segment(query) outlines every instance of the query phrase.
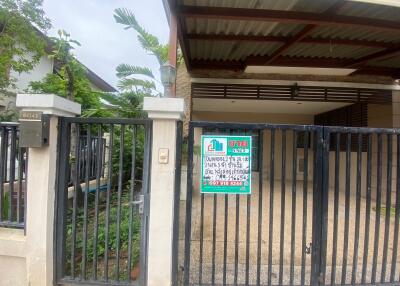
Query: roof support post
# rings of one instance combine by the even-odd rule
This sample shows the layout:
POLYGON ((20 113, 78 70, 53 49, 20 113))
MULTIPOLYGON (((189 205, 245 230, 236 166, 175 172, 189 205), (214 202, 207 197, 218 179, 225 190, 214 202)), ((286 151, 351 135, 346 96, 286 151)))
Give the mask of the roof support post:
MULTIPOLYGON (((171 10, 170 13, 170 22, 169 20, 170 27, 169 42, 168 61, 173 67, 177 68, 177 18, 175 12, 171 10)), ((172 97, 176 97, 176 83, 174 83, 171 88, 170 95, 172 97)))

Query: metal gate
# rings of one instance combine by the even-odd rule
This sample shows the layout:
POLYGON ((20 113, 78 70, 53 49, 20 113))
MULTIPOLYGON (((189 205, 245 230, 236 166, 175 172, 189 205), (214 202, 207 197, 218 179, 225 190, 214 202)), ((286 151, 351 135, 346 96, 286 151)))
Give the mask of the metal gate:
POLYGON ((151 121, 130 119, 80 118, 60 118, 58 144, 59 148, 57 174, 55 237, 56 241, 55 258, 55 268, 56 285, 146 285, 146 262, 149 204, 149 186, 151 138, 151 121))
POLYGON ((291 125, 191 122, 189 126, 188 151, 188 175, 186 211, 183 285, 342 285, 391 284, 399 282, 399 266, 398 241, 400 206, 400 131, 392 129, 291 125), (257 137, 254 155, 258 160, 258 166, 254 169, 252 195, 199 194, 199 159, 196 150, 200 134, 214 133, 238 135, 251 134, 257 137))

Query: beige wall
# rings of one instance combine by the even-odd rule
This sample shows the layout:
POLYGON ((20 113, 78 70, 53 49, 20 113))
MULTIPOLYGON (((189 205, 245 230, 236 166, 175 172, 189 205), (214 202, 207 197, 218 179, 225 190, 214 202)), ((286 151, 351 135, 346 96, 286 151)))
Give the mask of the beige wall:
POLYGON ((10 286, 27 285, 27 280, 26 259, 25 254, 26 256, 25 246, 26 248, 26 242, 23 230, 16 230, 12 229, 0 228, 0 286, 10 286))

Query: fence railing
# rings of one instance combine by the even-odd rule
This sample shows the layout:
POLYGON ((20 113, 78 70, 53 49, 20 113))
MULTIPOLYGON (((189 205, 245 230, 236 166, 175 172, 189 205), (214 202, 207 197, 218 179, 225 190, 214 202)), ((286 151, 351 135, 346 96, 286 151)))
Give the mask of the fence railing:
MULTIPOLYGON (((20 228, 24 228, 25 222, 26 188, 27 161, 28 155, 27 148, 19 148, 19 124, 12 122, 4 122, 0 124, 0 227, 20 228)), ((90 139, 91 145, 90 159, 88 159, 88 143, 86 135, 79 135, 79 158, 82 158, 79 162, 79 170, 81 170, 78 176, 79 183, 83 183, 86 178, 86 170, 88 170, 89 180, 95 180, 97 171, 96 167, 98 163, 103 166, 106 159, 106 140, 103 136, 100 140, 94 136, 90 139)), ((104 177, 104 167, 100 171, 101 177, 104 177)), ((73 185, 72 179, 68 185, 73 185)))
POLYGON ((18 123, 0 123, 0 227, 24 228, 25 222, 26 188, 27 160, 28 156, 26 148, 19 148, 19 132, 18 123))
MULTIPOLYGON (((86 135, 80 135, 79 140, 79 148, 78 152, 79 164, 79 172, 78 179, 80 183, 84 182, 86 178, 86 169, 89 173, 89 180, 95 180, 96 178, 97 169, 96 169, 98 162, 101 166, 100 175, 103 179, 104 177, 105 171, 106 149, 107 146, 105 137, 99 139, 99 138, 95 136, 90 138, 91 143, 89 145, 91 151, 89 154, 88 141, 86 135), (86 167, 88 164, 88 168, 86 167)), ((73 184, 71 176, 69 185, 73 184)))

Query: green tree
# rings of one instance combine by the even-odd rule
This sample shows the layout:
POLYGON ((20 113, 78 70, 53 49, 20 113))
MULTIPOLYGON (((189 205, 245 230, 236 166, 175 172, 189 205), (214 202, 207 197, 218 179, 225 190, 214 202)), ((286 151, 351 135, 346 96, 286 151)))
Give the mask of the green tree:
POLYGON ((52 93, 80 103, 82 106, 82 112, 83 116, 104 116, 109 115, 100 100, 101 92, 94 91, 91 87, 90 81, 87 77, 87 69, 77 60, 73 54, 74 46, 80 46, 79 42, 71 39, 69 34, 63 30, 58 31, 58 38, 51 38, 54 50, 48 56, 54 59, 54 64, 56 69, 56 73, 49 73, 42 81, 32 82, 30 84, 30 89, 36 93, 52 93))
MULTIPOLYGON (((120 80, 118 86, 121 90, 126 91, 134 92, 141 95, 145 94, 149 96, 158 96, 162 94, 156 88, 156 83, 160 82, 150 69, 151 68, 127 64, 124 63, 117 66, 116 70, 117 72, 117 76, 120 80)), ((166 62, 168 57, 168 45, 160 43, 156 36, 153 35, 148 32, 139 24, 134 15, 130 10, 123 8, 119 8, 114 11, 114 18, 116 22, 123 25, 126 30, 133 29, 137 34, 138 41, 144 50, 155 57, 161 67, 166 62)))
POLYGON ((42 7, 42 0, 1 0, 0 3, 0 92, 6 93, 6 89, 13 85, 15 79, 9 76, 11 71, 19 73, 31 70, 34 66, 44 54, 46 43, 41 32, 46 32, 51 26, 50 20, 46 17, 42 7))

